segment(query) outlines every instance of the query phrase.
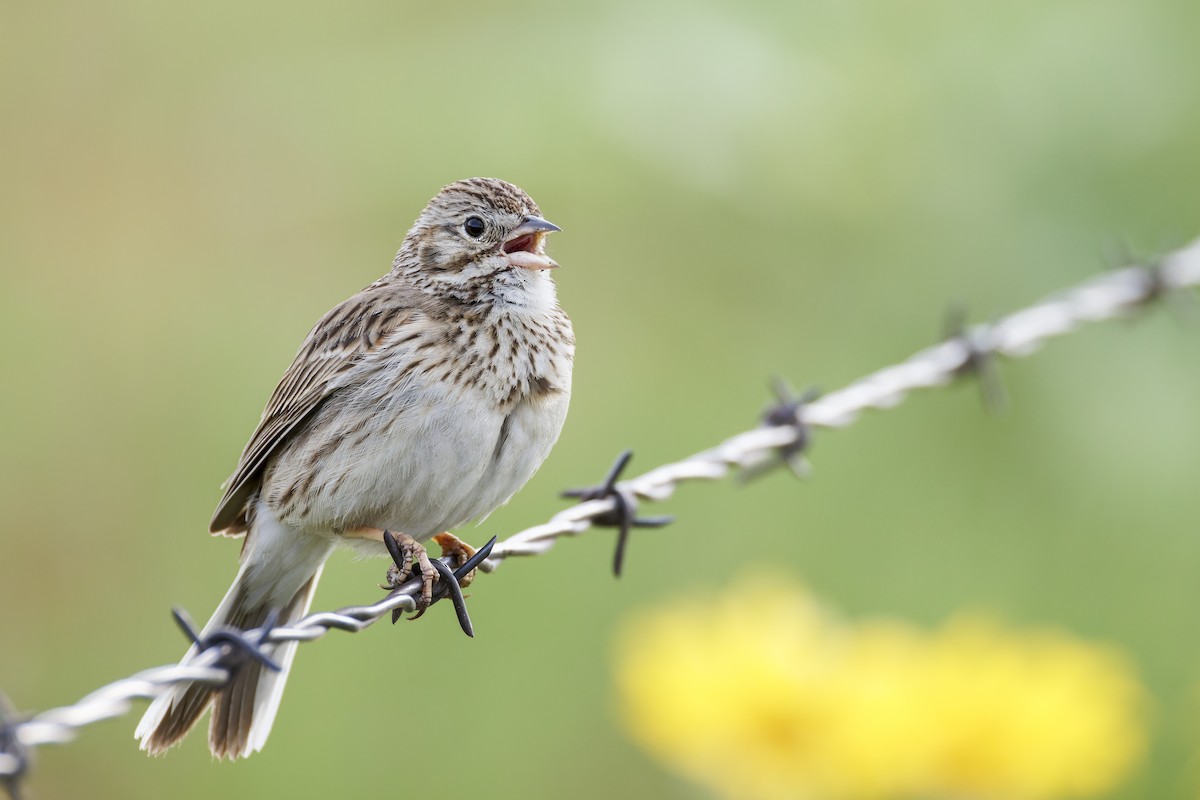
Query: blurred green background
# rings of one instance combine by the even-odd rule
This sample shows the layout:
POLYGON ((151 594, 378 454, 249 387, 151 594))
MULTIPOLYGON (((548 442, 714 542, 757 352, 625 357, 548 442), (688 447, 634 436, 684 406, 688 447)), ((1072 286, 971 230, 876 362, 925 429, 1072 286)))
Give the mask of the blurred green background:
MULTIPOLYGON (((771 374, 832 389, 932 342, 950 301, 992 317, 1138 254, 1183 244, 1200 232, 1200 4, 1151 0, 864 2, 354 3, 333 11, 289 2, 110 3, 5 3, 0 11, 0 358, 6 376, 0 396, 0 685, 22 709, 69 703, 106 681, 180 657, 185 645, 167 615, 176 604, 205 619, 233 578, 238 544, 206 537, 207 519, 266 398, 314 319, 384 271, 416 212, 445 182, 472 175, 501 176, 526 188, 564 231, 551 239, 562 303, 574 318, 579 344, 571 415, 555 452, 525 491, 466 538, 478 541, 537 523, 561 507, 558 489, 597 481, 621 448, 635 448, 634 472, 697 451, 756 423, 771 374)), ((635 537, 622 581, 610 577, 611 533, 562 542, 544 558, 510 563, 472 587, 476 640, 463 637, 442 605, 421 620, 303 647, 269 747, 246 763, 212 764, 200 733, 163 760, 147 760, 131 739, 136 714, 86 730, 73 746, 41 749, 32 784, 39 797, 188 798, 280 796, 699 797, 627 741, 612 710, 611 635, 621 617, 682 592, 727 586, 731 573, 773 561, 843 610, 935 622, 962 608, 985 608, 1017 624, 1055 625, 1126 648, 1154 695, 1152 757, 1121 797, 1197 795, 1200 739, 1200 530, 1200 378, 1197 328, 1161 314, 1086 330, 1004 370, 1013 410, 989 419, 969 385, 926 395, 815 442, 815 477, 804 485, 781 473, 752 484, 687 487, 668 503, 679 523, 635 537)), ((317 608, 373 600, 385 565, 337 555, 324 573, 317 608)))

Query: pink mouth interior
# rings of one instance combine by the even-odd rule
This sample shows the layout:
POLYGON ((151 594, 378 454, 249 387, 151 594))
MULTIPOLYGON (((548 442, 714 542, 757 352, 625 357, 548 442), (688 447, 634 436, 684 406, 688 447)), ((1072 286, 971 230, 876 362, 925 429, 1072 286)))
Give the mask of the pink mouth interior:
POLYGON ((524 252, 535 252, 537 242, 537 238, 535 234, 526 234, 504 243, 503 248, 503 253, 524 252))

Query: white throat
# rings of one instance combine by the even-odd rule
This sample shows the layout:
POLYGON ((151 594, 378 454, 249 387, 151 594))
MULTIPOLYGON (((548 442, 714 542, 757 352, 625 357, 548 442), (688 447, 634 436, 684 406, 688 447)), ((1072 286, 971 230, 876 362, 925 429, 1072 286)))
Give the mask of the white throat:
POLYGON ((506 265, 497 269, 491 258, 468 266, 460 271, 430 274, 412 270, 410 274, 416 283, 429 293, 448 295, 464 301, 483 299, 492 304, 497 311, 525 316, 539 316, 549 313, 558 306, 555 284, 547 271, 516 268, 506 265))
POLYGON ((493 286, 493 301, 496 306, 505 310, 536 316, 548 313, 557 306, 556 286, 547 271, 531 271, 517 268, 504 271, 495 276, 493 286))

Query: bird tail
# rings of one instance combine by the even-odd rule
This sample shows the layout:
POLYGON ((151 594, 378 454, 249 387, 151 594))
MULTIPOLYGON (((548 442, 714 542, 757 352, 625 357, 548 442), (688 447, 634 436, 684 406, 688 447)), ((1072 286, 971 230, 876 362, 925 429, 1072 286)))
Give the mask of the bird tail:
MULTIPOLYGON (((157 756, 180 742, 212 704, 213 712, 209 727, 209 749, 217 758, 241 758, 263 749, 276 715, 298 642, 285 642, 274 646, 267 653, 280 668, 277 672, 255 659, 247 659, 238 664, 229 683, 222 687, 190 682, 177 684, 152 702, 134 733, 142 749, 157 756)), ((268 518, 263 525, 255 524, 249 533, 240 568, 233 584, 201 633, 201 638, 221 629, 249 630, 260 627, 274 614, 278 626, 293 624, 307 613, 330 547, 329 543, 295 532, 268 518)), ((196 652, 194 645, 182 659, 186 663, 196 652)))

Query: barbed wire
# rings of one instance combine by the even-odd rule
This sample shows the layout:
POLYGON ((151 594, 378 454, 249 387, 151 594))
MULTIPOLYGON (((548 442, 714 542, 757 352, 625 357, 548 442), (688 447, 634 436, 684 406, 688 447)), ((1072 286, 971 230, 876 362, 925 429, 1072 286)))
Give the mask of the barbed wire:
MULTIPOLYGON (((915 390, 942 387, 962 377, 986 371, 997 357, 1025 358, 1048 340, 1072 332, 1084 324, 1128 316, 1177 291, 1200 286, 1200 244, 1199 240, 1146 266, 1133 266, 1105 273, 991 323, 962 328, 942 342, 826 395, 795 398, 781 388, 778 404, 768 411, 761 427, 733 436, 712 448, 622 482, 618 479, 630 456, 624 453, 603 483, 596 487, 565 493, 581 500, 542 523, 496 542, 478 568, 492 573, 506 558, 542 555, 560 538, 580 535, 596 525, 621 528, 614 566, 618 572, 629 528, 665 525, 671 518, 638 518, 638 501, 666 501, 683 482, 723 480, 736 470, 750 476, 786 463, 801 473, 807 468, 803 456, 813 430, 847 428, 866 410, 894 408, 915 390)), ((414 578, 377 603, 312 614, 289 626, 258 629, 241 633, 237 641, 201 642, 200 651, 185 663, 152 668, 108 684, 70 705, 19 718, 0 696, 0 783, 16 798, 19 779, 28 770, 31 752, 40 745, 68 743, 87 725, 125 715, 135 700, 153 699, 177 683, 194 682, 223 686, 248 650, 265 657, 268 645, 288 641, 311 642, 334 630, 360 632, 388 614, 416 611, 420 582, 414 578)))

